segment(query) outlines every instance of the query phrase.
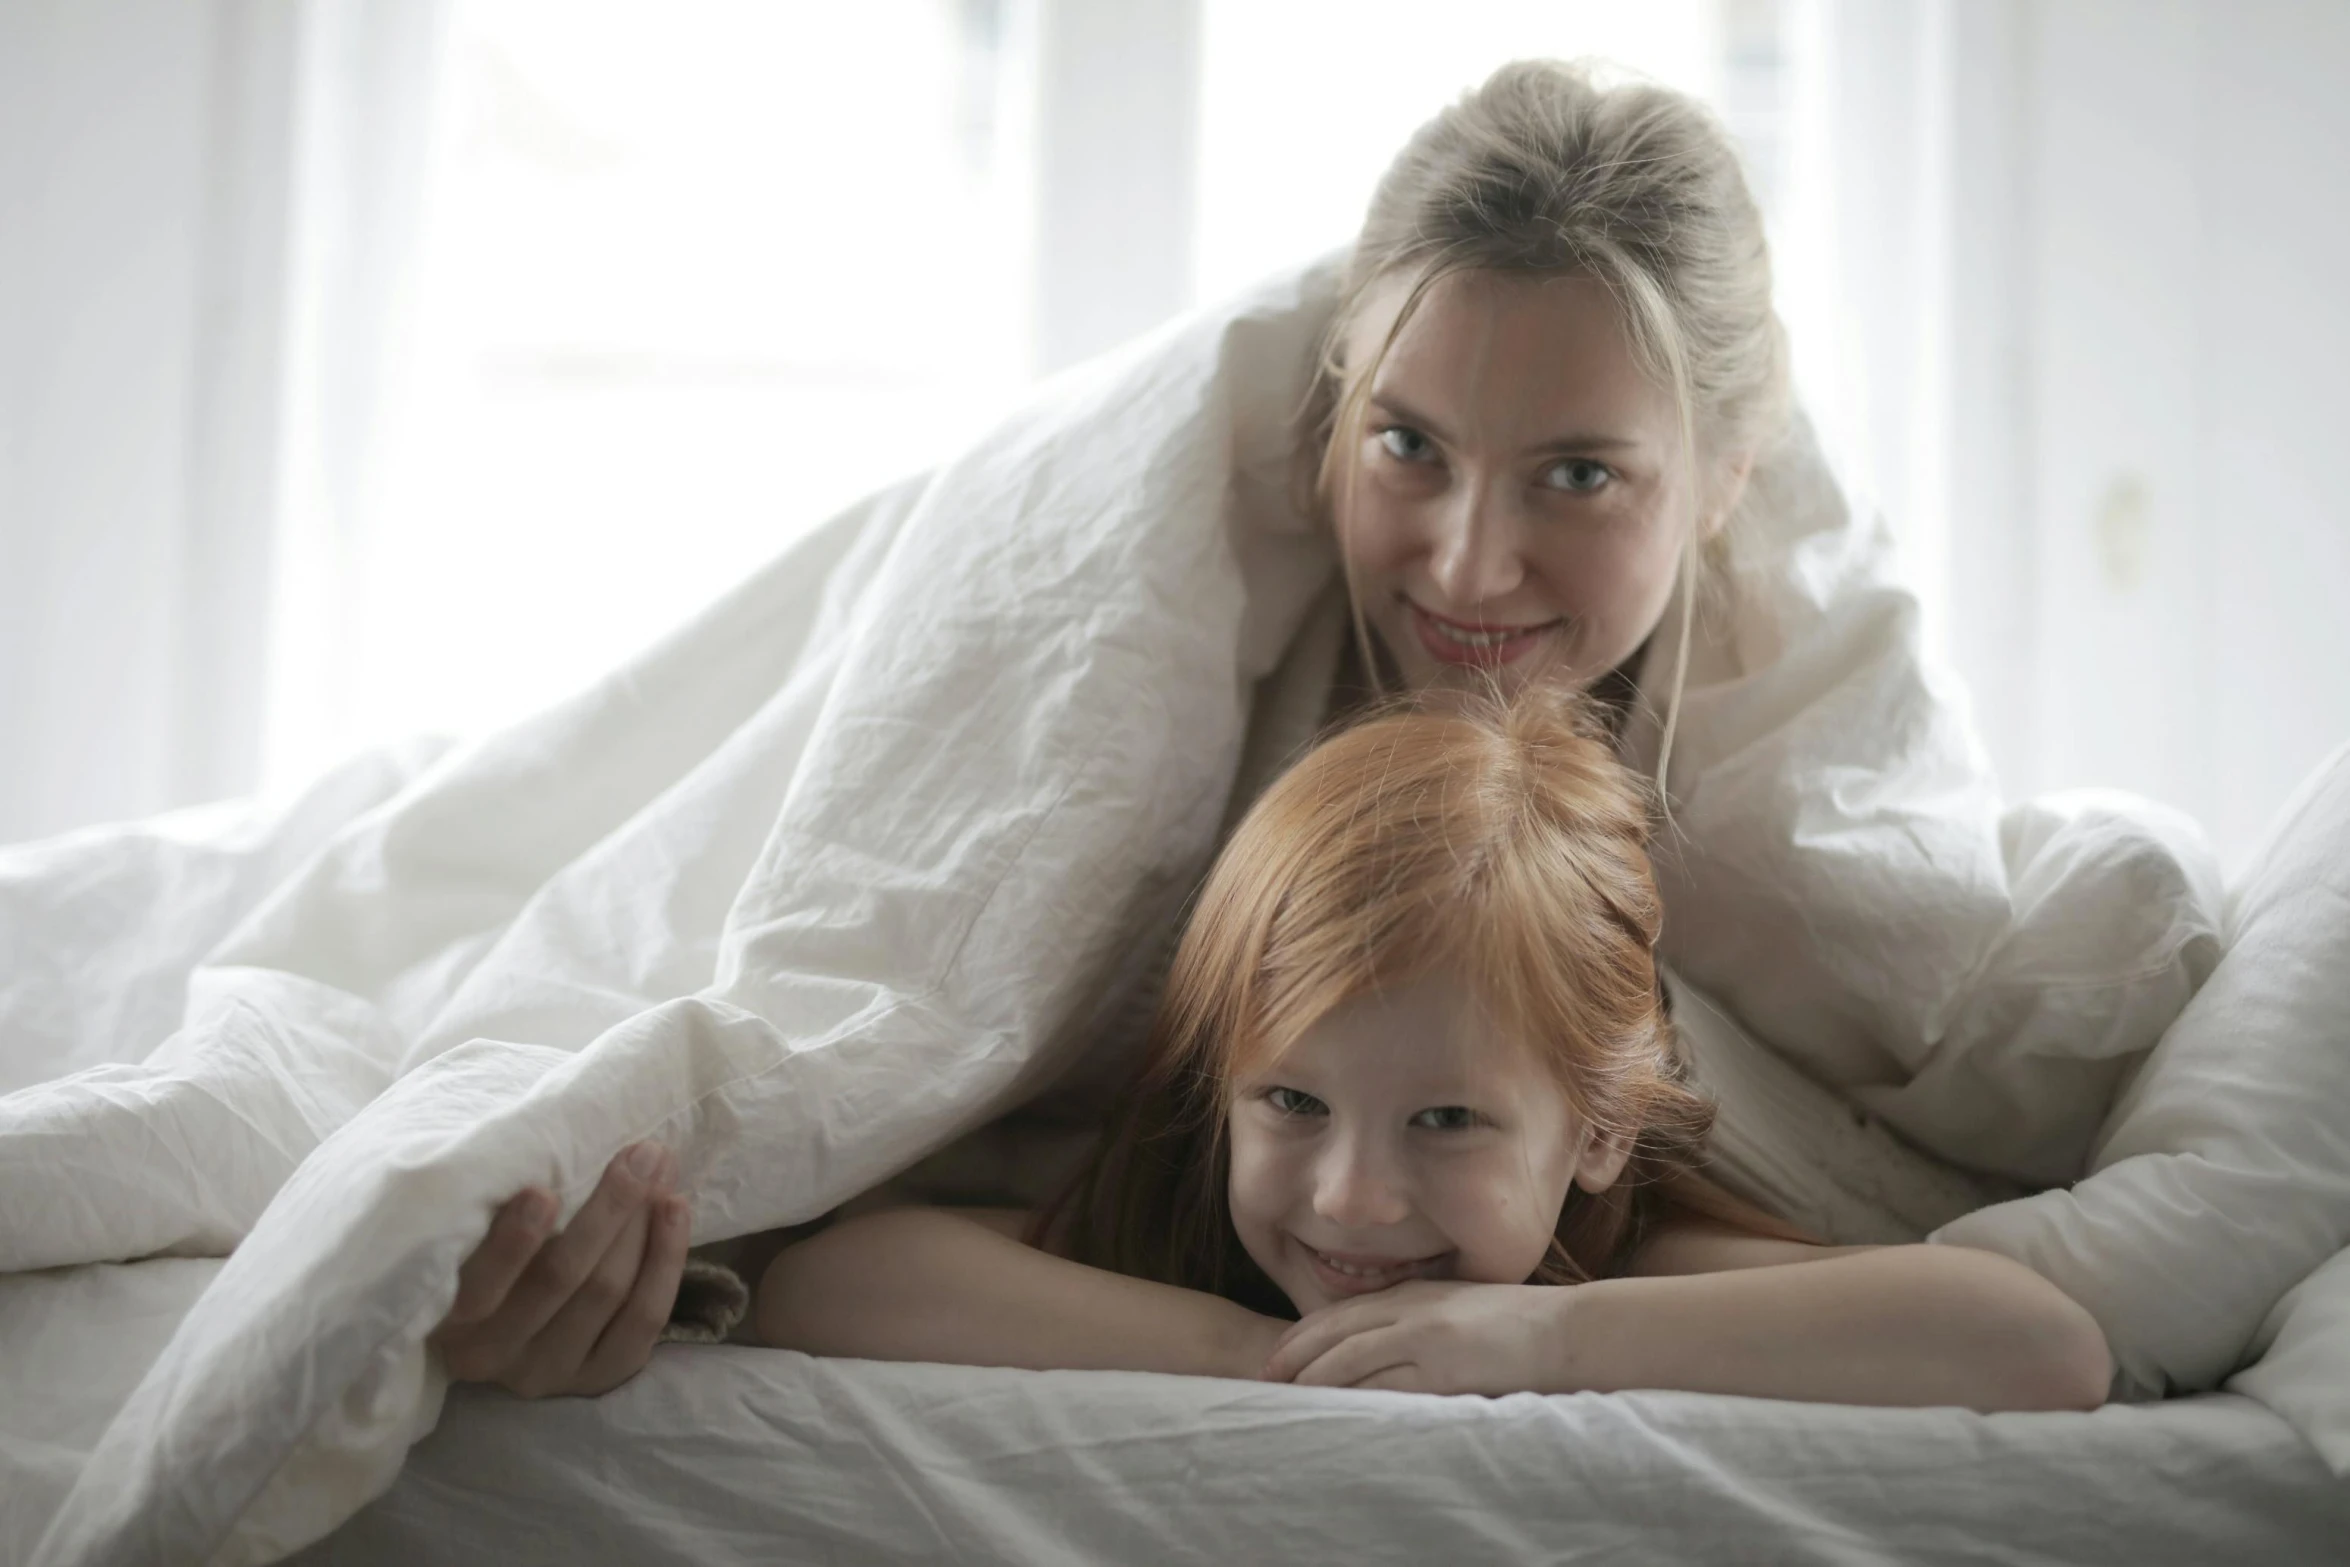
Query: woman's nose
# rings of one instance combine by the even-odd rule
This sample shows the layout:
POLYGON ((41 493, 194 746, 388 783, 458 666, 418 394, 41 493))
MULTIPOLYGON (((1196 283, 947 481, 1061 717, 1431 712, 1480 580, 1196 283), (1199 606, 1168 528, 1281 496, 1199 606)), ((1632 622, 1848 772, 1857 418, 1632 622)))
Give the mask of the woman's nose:
POLYGON ((1315 1173, 1314 1212, 1331 1225, 1349 1230, 1367 1230, 1397 1224, 1409 1217, 1410 1209, 1401 1184, 1382 1155, 1353 1139, 1336 1140, 1320 1160, 1315 1173))
POLYGON ((1430 556, 1430 572, 1434 585, 1447 601, 1442 609, 1473 612, 1481 605, 1500 601, 1518 588, 1524 579, 1523 527, 1491 485, 1472 483, 1455 486, 1435 520, 1430 556))

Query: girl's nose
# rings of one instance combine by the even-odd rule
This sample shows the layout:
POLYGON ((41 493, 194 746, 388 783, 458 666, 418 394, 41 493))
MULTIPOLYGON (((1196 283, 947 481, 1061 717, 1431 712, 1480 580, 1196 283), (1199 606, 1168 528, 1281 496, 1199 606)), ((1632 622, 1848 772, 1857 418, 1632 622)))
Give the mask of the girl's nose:
POLYGON ((1523 531, 1520 522, 1490 484, 1470 483, 1456 486, 1435 520, 1430 556, 1430 572, 1434 585, 1447 602, 1439 609, 1474 613, 1480 605, 1498 602, 1516 590, 1524 580, 1523 531))
POLYGON ((1399 1224, 1410 1216, 1410 1208, 1401 1184, 1381 1156, 1352 1139, 1334 1140, 1315 1170, 1314 1212, 1329 1224, 1347 1230, 1368 1230, 1399 1224))

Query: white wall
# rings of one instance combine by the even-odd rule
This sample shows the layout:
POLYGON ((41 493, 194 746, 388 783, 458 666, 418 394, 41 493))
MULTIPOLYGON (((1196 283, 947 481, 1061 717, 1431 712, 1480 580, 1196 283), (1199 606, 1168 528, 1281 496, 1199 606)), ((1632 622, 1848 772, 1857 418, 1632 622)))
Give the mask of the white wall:
POLYGON ((2350 8, 2317 0, 2215 6, 2225 24, 2201 58, 2207 90, 2200 186, 2206 242, 2199 288, 2201 405, 2209 414, 2200 507, 2209 555, 2214 671, 2206 713, 2186 715, 2188 728, 2209 731, 2215 771, 2206 812, 2225 843, 2247 846, 2265 828, 2279 800, 2327 751, 2350 737, 2350 441, 2350 128, 2350 8))
POLYGON ((1971 690, 1978 724, 2011 797, 2076 786, 2120 786, 2182 808, 2204 822, 2228 864, 2241 864, 2298 782, 2350 732, 2350 624, 2335 603, 2350 582, 2350 488, 2335 478, 2350 410, 2350 211, 2350 6, 2307 0, 1790 0, 1797 185, 1776 239, 1799 375, 1857 477, 1872 490, 1908 549, 1935 639, 1971 690))
POLYGON ((1192 240, 1196 207, 1200 20, 1198 0, 1036 0, 1033 126, 1035 163, 1033 318, 1036 366, 1055 371, 1137 336, 1192 302, 1192 240))
POLYGON ((1988 624, 2011 624, 2032 652, 2032 749, 2012 782, 2027 788, 2112 783, 2163 798, 2202 818, 2231 862, 2247 853, 2295 784, 2350 731, 2350 493, 2342 463, 2350 411, 2350 113, 2350 7, 2312 0, 2041 0, 2023 7, 2023 319, 2029 513, 2037 603, 1964 605, 1988 624))

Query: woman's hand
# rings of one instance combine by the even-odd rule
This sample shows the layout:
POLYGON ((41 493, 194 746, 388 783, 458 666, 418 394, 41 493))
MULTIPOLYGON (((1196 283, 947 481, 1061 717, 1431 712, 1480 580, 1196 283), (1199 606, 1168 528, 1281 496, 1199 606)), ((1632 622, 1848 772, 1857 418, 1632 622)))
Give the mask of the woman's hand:
POLYGON ((483 1241, 462 1265, 456 1302, 429 1339, 454 1380, 492 1382, 524 1398, 608 1392, 643 1369, 671 1311, 682 1273, 691 1229, 687 1200, 671 1191, 676 1172, 675 1157, 654 1143, 622 1149, 567 1228, 549 1238, 558 1207, 551 1193, 528 1187, 501 1207, 483 1241))
POLYGON ((1502 1395, 1522 1391, 1554 1391, 1560 1313, 1573 1291, 1556 1287, 1417 1279, 1318 1309, 1288 1328, 1265 1363, 1263 1379, 1309 1385, 1364 1387, 1437 1393, 1502 1395))

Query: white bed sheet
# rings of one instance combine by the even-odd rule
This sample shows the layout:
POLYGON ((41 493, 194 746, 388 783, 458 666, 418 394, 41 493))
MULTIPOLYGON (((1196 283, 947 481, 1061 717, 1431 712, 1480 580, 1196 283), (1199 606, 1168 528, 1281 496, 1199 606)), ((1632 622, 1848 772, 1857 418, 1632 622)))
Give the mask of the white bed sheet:
MULTIPOLYGON (((736 1346, 666 1346, 638 1379, 602 1399, 526 1403, 489 1389, 460 1387, 391 1490, 293 1561, 312 1567, 393 1567, 473 1561, 576 1567, 921 1561, 1052 1563, 1293 1560, 2184 1563, 2350 1561, 2350 1494, 2293 1428, 2252 1400, 2224 1394, 2068 1416, 1862 1410, 1673 1393, 1453 1399, 1121 1373, 1015 1371, 822 1359, 736 1346)), ((160 1259, 0 1278, 0 1561, 22 1561, 105 1428, 219 1261, 160 1259)))
POLYGON ((817 1359, 781 1352, 721 1346, 667 1351, 650 1372, 606 1400, 526 1404, 491 1391, 461 1388, 392 1491, 295 1561, 314 1567, 378 1567, 463 1559, 518 1564, 993 1562, 1029 1564, 1194 1561, 2029 1563, 2281 1563, 2350 1561, 2350 1494, 2290 1426, 2258 1404, 2230 1394, 2074 1415, 1980 1417, 1956 1410, 1878 1411, 1675 1394, 1478 1399, 1284 1387, 1124 1373, 1012 1371, 817 1359))
POLYGON ((844 1361, 724 1346, 667 1352, 651 1372, 608 1399, 528 1405, 493 1392, 461 1389, 391 1492, 295 1561, 315 1567, 382 1567, 441 1559, 560 1564, 946 1561, 1044 1563, 1279 1560, 2204 1563, 2350 1560, 2350 1497, 2293 1429, 2257 1404, 2228 1394, 2082 1415, 1980 1417, 1957 1411, 1872 1411, 1675 1394, 1447 1399, 1114 1373, 1037 1373, 844 1361))
MULTIPOLYGON (((642 1376, 603 1398, 525 1403, 487 1388, 459 1388, 388 1494, 294 1559, 307 1567, 413 1567, 420 1562, 499 1562, 506 1567, 641 1567, 652 1562, 1116 1562, 1304 1560, 1878 1562, 2342 1562, 2350 1559, 2350 1494, 2292 1427, 2251 1400, 2224 1393, 2082 1414, 1997 1414, 1798 1405, 1685 1393, 1450 1399, 1109 1372, 1030 1372, 833 1360, 734 1346, 665 1346, 642 1376)), ((212 1259, 159 1259, 0 1277, 0 1562, 24 1561, 111 1418, 220 1264, 212 1259)))

